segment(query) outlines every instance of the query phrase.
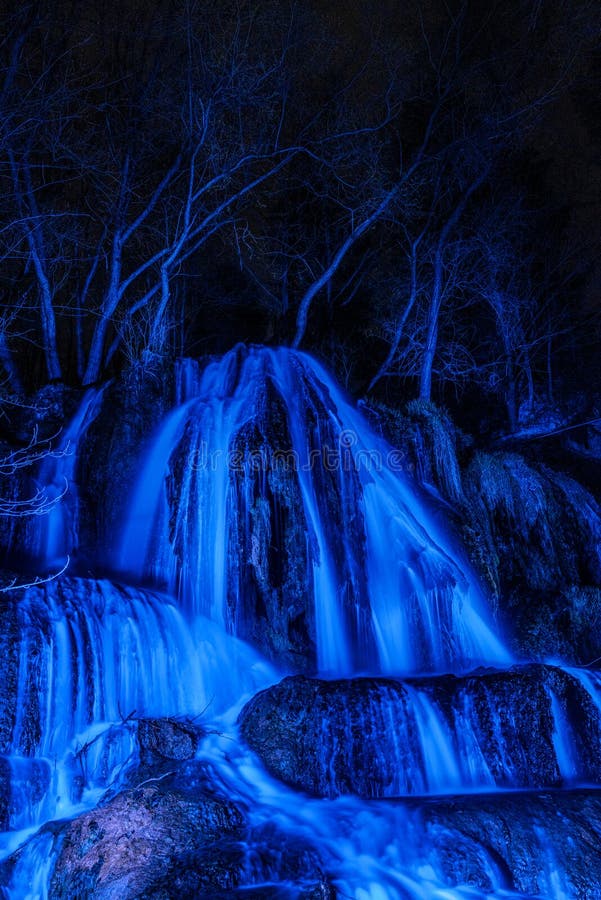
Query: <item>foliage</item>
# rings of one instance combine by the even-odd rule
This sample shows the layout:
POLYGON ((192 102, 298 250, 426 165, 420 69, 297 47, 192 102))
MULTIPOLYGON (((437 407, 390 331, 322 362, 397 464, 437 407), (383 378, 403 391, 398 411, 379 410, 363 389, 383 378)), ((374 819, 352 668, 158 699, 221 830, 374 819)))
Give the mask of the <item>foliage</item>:
POLYGON ((460 504, 464 499, 461 473, 458 458, 457 429, 447 412, 430 401, 414 400, 407 405, 408 416, 413 422, 420 446, 417 453, 418 458, 427 460, 427 465, 433 475, 434 482, 441 490, 442 495, 452 504, 460 504))
POLYGON ((166 356, 226 349, 240 339, 299 343, 336 360, 349 385, 367 385, 376 398, 392 383, 425 399, 472 386, 506 407, 510 428, 520 407, 544 394, 551 402, 570 354, 590 336, 596 315, 578 304, 586 285, 594 283, 593 220, 579 205, 572 218, 548 213, 547 168, 533 151, 553 131, 554 117, 566 102, 576 130, 593 101, 585 92, 598 14, 590 1, 571 11, 555 0, 527 15, 520 4, 501 5, 492 42, 473 8, 461 2, 456 15, 440 2, 405 10, 401 25, 394 3, 372 8, 356 0, 337 11, 319 4, 187 3, 176 9, 166 0, 145 9, 132 0, 98 14, 89 0, 79 4, 5 3, 1 14, 0 79, 0 363, 15 390, 39 387, 46 380, 86 385, 126 367, 154 365, 166 356))
POLYGON ((601 584, 601 509, 592 495, 574 479, 539 464, 531 464, 518 454, 501 452, 476 452, 467 470, 464 484, 469 507, 472 528, 481 535, 492 559, 497 558, 495 580, 499 590, 555 591, 574 583, 601 584))

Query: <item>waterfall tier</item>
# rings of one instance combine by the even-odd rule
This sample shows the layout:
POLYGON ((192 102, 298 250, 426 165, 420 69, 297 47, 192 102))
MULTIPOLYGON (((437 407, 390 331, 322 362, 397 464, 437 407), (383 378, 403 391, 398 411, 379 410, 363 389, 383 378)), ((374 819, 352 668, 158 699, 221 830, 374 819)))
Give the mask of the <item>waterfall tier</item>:
MULTIPOLYGON (((512 896, 594 900, 601 889, 601 867, 594 849, 601 839, 601 674, 538 663, 515 665, 498 634, 477 580, 440 514, 412 481, 402 455, 385 442, 315 360, 303 352, 239 346, 217 361, 178 363, 175 403, 139 453, 139 426, 161 418, 163 405, 137 422, 125 471, 138 470, 116 555, 100 539, 89 555, 102 571, 117 571, 125 583, 64 577, 4 594, 0 611, 0 803, 0 887, 6 900, 156 896, 384 900, 456 900, 512 896)), ((110 404, 102 391, 88 391, 63 438, 64 454, 41 464, 37 482, 51 497, 68 487, 64 499, 28 532, 28 554, 49 572, 80 546, 80 525, 97 515, 120 533, 105 511, 120 505, 94 496, 86 477, 110 428, 110 404)), ((108 446, 100 483, 111 483, 108 446)))
POLYGON ((340 391, 326 371, 308 355, 283 349, 237 348, 201 370, 189 362, 181 366, 178 393, 181 403, 168 415, 151 442, 131 504, 117 567, 139 580, 152 579, 179 595, 186 610, 202 613, 262 647, 276 659, 299 668, 304 657, 322 673, 339 676, 360 671, 405 672, 462 670, 479 663, 504 665, 510 658, 493 631, 476 581, 468 565, 405 474, 401 455, 380 438, 340 391))
POLYGON ((202 617, 187 622, 173 604, 159 594, 99 581, 63 578, 8 596, 0 610, 0 682, 4 686, 0 698, 0 773, 5 810, 0 809, 4 826, 12 830, 30 827, 76 808, 84 796, 99 797, 98 791, 110 785, 135 754, 135 721, 144 716, 195 716, 215 718, 274 678, 255 652, 202 617))
POLYGON ((255 696, 241 713, 241 734, 274 776, 296 788, 317 796, 332 797, 349 794, 375 798, 527 788, 558 787, 568 784, 601 784, 601 676, 596 673, 547 666, 531 665, 498 672, 489 670, 460 677, 445 676, 399 681, 372 678, 343 681, 318 681, 301 676, 291 677, 255 696))

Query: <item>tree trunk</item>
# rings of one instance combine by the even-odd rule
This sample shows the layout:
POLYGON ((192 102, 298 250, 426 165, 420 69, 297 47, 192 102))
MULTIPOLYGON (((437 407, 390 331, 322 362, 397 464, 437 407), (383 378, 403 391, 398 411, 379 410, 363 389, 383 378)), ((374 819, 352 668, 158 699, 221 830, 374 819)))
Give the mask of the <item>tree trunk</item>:
POLYGON ((86 367, 82 382, 83 386, 88 386, 98 381, 102 367, 104 345, 109 321, 107 317, 102 316, 97 323, 92 339, 86 367))
POLYGON ((400 343, 404 330, 405 325, 417 298, 417 251, 419 243, 425 232, 422 232, 418 239, 412 243, 410 260, 411 264, 411 280, 410 295, 400 320, 397 326, 394 338, 386 358, 371 381, 368 387, 368 393, 372 390, 378 382, 386 373, 388 369, 392 364, 400 343))
MULTIPOLYGON (((22 166, 27 204, 28 219, 25 227, 27 240, 38 283, 40 295, 40 313, 43 348, 48 376, 49 380, 59 380, 62 375, 57 347, 56 326, 53 303, 53 294, 47 270, 47 262, 41 216, 38 208, 30 171, 29 162, 26 158, 22 166)), ((19 170, 13 156, 11 162, 15 187, 20 190, 19 170)))
POLYGON ((435 254, 434 279, 431 302, 428 314, 428 326, 420 376, 420 387, 419 396, 421 400, 430 401, 431 397, 433 365, 437 348, 440 309, 442 304, 443 284, 443 255, 451 232, 461 216, 471 196, 484 181, 488 173, 488 168, 485 168, 471 184, 459 201, 443 228, 438 241, 435 254))
POLYGON ((553 376, 552 363, 552 338, 550 335, 547 341, 546 365, 547 375, 547 396, 549 404, 554 404, 553 376))
POLYGON ((324 286, 328 285, 331 279, 336 273, 340 265, 348 252, 371 225, 375 223, 385 212, 399 192, 399 185, 395 185, 395 187, 387 193, 373 212, 356 228, 350 232, 335 254, 330 264, 324 271, 321 276, 314 281, 305 293, 300 303, 297 315, 296 331, 292 346, 296 349, 301 345, 306 329, 310 307, 316 295, 324 286))
POLYGON ((49 380, 60 380, 62 376, 60 363, 57 348, 56 325, 52 301, 52 297, 49 284, 45 283, 41 288, 41 311, 42 331, 45 357, 48 376, 49 380))
POLYGON ((420 375, 420 383, 419 396, 421 400, 429 402, 431 398, 432 382, 432 374, 438 339, 438 329, 440 310, 442 301, 443 253, 444 247, 439 243, 436 252, 434 274, 434 280, 430 305, 428 313, 428 328, 420 375))
POLYGON ((515 367, 509 351, 507 351, 506 370, 506 387, 505 396, 508 421, 510 433, 514 433, 517 429, 518 425, 518 397, 515 367))
POLYGON ((102 370, 104 359, 104 347, 109 326, 120 299, 119 286, 120 288, 122 242, 121 233, 117 232, 113 239, 110 285, 93 333, 87 364, 83 379, 83 386, 87 386, 98 381, 102 370))

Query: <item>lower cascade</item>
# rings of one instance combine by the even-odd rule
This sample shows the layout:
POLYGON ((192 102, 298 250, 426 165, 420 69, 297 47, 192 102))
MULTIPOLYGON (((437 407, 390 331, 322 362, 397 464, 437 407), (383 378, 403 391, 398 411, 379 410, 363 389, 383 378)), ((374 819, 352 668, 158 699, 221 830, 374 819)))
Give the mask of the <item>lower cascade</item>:
MULTIPOLYGON (((594 900, 601 891, 601 672, 553 662, 515 660, 507 649, 478 580, 436 507, 412 482, 403 455, 388 444, 311 356, 291 350, 238 346, 218 361, 179 361, 173 406, 139 452, 138 475, 121 527, 118 553, 95 553, 101 578, 67 574, 3 588, 0 609, 0 887, 4 898, 276 898, 384 900, 514 897, 594 900)), ((88 426, 110 414, 103 390, 87 392, 67 433, 73 445, 68 465, 41 467, 39 480, 78 479, 88 426)), ((46 573, 78 546, 79 500, 62 505, 38 531, 38 555, 46 573)))

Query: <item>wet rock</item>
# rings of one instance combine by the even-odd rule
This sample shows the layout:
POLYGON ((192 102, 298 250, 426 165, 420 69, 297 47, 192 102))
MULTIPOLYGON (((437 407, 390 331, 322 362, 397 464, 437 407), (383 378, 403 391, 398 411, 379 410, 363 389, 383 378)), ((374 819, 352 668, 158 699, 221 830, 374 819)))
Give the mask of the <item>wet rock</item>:
MULTIPOLYGON (((118 722, 154 710, 171 709, 175 716, 196 711, 194 689, 176 685, 181 654, 194 646, 188 624, 163 595, 102 580, 64 577, 3 594, 0 606, 0 754, 33 756, 40 751, 43 739, 51 742, 52 752, 61 756, 72 738, 93 722, 101 697, 105 697, 103 713, 108 721, 118 722), (119 659, 128 656, 128 677, 123 677, 119 659)), ((166 753, 191 753, 196 729, 184 725, 182 719, 174 719, 169 727, 165 722, 160 727, 166 753)), ((205 667, 206 689, 212 676, 225 688, 232 680, 205 667)), ((150 724, 142 728, 151 743, 150 724)), ((216 667, 220 649, 210 661, 216 667)))
POLYGON ((51 780, 51 766, 49 761, 22 757, 0 757, 0 830, 12 830, 25 827, 29 824, 27 812, 42 802, 50 788, 51 780))
POLYGON ((307 843, 272 826, 256 829, 250 826, 246 810, 227 798, 215 782, 211 767, 200 761, 174 762, 172 769, 157 777, 145 777, 148 771, 144 766, 138 771, 139 784, 116 795, 100 806, 64 826, 49 893, 50 900, 83 896, 99 900, 160 900, 204 897, 261 896, 277 896, 330 899, 334 898, 318 851, 307 843))
POLYGON ((248 842, 247 869, 249 876, 248 880, 252 883, 288 881, 296 884, 313 879, 325 881, 326 875, 323 863, 318 850, 303 838, 282 831, 272 823, 251 829, 248 842))
POLYGON ((148 761, 154 757, 158 757, 168 760, 191 760, 195 755, 201 740, 206 734, 206 730, 201 726, 193 721, 186 719, 164 718, 146 718, 138 720, 138 740, 143 760, 148 761))
MULTIPOLYGON (((17 610, 17 604, 8 592, 2 595, 2 602, 0 606, 0 618, 1 622, 0 633, 0 753, 10 753, 12 736, 15 724, 17 711, 16 702, 19 665, 18 643, 19 629, 17 610)), ((7 575, 3 580, 9 583, 13 579, 7 575)))
POLYGON ((226 842, 212 843, 189 856, 178 859, 177 864, 170 868, 165 878, 154 884, 146 891, 136 896, 136 900, 160 900, 170 898, 187 898, 231 896, 243 881, 245 853, 242 846, 226 842))
POLYGON ((462 483, 462 474, 460 464, 465 450, 471 439, 455 426, 446 410, 429 401, 413 400, 400 410, 378 402, 372 403, 364 409, 373 425, 394 447, 398 448, 402 456, 404 472, 422 484, 437 490, 448 503, 462 505, 465 500, 462 483))
POLYGON ((313 883, 303 884, 290 884, 284 885, 264 884, 251 887, 244 887, 226 894, 213 894, 211 900, 228 900, 232 897, 240 897, 240 900, 336 900, 338 894, 333 885, 326 881, 318 881, 313 883))
MULTIPOLYGON (((231 384, 232 396, 253 406, 253 417, 240 416, 228 426, 228 446, 218 450, 227 452, 227 620, 231 630, 287 669, 312 673, 317 667, 314 570, 326 548, 344 606, 340 611, 341 626, 352 636, 349 641, 357 668, 366 669, 370 652, 375 649, 365 562, 365 525, 362 511, 360 478, 348 457, 343 488, 340 468, 341 426, 334 414, 328 391, 299 360, 291 360, 286 371, 301 399, 297 406, 285 391, 290 390, 273 371, 279 367, 264 354, 243 350, 228 355, 227 377, 239 379, 250 377, 253 390, 246 394, 231 384)), ((170 540, 186 592, 194 593, 194 566, 210 564, 199 538, 198 524, 214 514, 203 508, 207 498, 206 472, 208 463, 205 429, 214 427, 203 420, 207 408, 206 397, 188 420, 170 456, 167 489, 170 540)), ((202 604, 207 598, 195 596, 191 602, 202 604)))
POLYGON ((272 390, 264 402, 269 411, 268 421, 259 420, 242 429, 237 436, 233 451, 246 475, 233 479, 237 514, 230 531, 230 583, 228 605, 238 634, 259 648, 268 657, 287 667, 302 671, 314 671, 316 664, 315 631, 311 550, 307 541, 304 507, 296 470, 289 460, 291 441, 286 422, 286 413, 280 397, 272 390))
POLYGON ((431 844, 434 858, 450 885, 466 884, 486 891, 502 888, 531 896, 567 896, 584 900, 597 900, 601 890, 601 793, 594 791, 570 791, 552 793, 469 796, 440 801, 432 801, 420 807, 420 816, 431 844))
POLYGON ((467 468, 464 477, 465 493, 468 501, 465 511, 466 532, 480 562, 514 632, 517 649, 526 654, 553 652, 576 663, 588 663, 599 645, 587 647, 579 628, 571 629, 571 618, 577 618, 577 608, 570 608, 570 597, 564 593, 572 587, 601 587, 601 508, 590 492, 573 478, 542 464, 528 461, 518 454, 506 452, 477 452, 467 468))
MULTIPOLYGON (((85 616, 90 607, 98 621, 106 609, 106 600, 100 582, 66 577, 39 584, 7 591, 3 594, 0 609, 0 753, 9 755, 15 753, 27 756, 34 755, 39 748, 45 712, 44 692, 56 684, 49 676, 49 668, 52 658, 53 632, 59 612, 87 638, 80 658, 91 664, 93 657, 89 650, 90 636, 86 627, 85 616)), ((76 697, 63 697, 66 709, 71 713, 76 705, 76 697)), ((63 667, 70 664, 70 653, 67 649, 58 662, 63 667)), ((91 718, 94 703, 92 698, 88 704, 91 718)), ((74 692, 79 687, 75 681, 70 687, 74 692)), ((55 699, 51 698, 51 707, 56 706, 55 699)), ((94 688, 92 682, 89 686, 92 693, 94 688)))
POLYGON ((229 836, 236 837, 243 833, 244 817, 235 805, 222 796, 208 791, 186 791, 165 786, 160 782, 150 782, 117 795, 105 805, 81 816, 68 825, 51 882, 50 897, 55 899, 82 896, 104 900, 144 896, 144 892, 170 878, 176 871, 189 869, 191 859, 199 857, 198 867, 206 886, 222 887, 219 882, 228 877, 231 867, 216 859, 207 867, 206 846, 229 836))
POLYGON ((242 711, 239 721, 242 737, 259 756, 269 772, 289 785, 315 795, 333 797, 342 794, 357 793, 363 796, 381 796, 393 781, 395 760, 377 749, 381 742, 384 728, 378 738, 376 730, 383 725, 382 718, 370 707, 372 700, 384 700, 384 692, 391 708, 397 698, 402 702, 403 688, 395 682, 382 679, 361 679, 328 682, 294 675, 255 696, 242 711), (366 709, 375 715, 364 716, 366 709))
POLYGON ((221 840, 210 844, 187 859, 182 859, 170 873, 164 884, 155 885, 141 896, 145 898, 185 898, 210 897, 214 900, 224 900, 235 896, 261 898, 273 897, 302 900, 334 900, 336 894, 326 877, 318 852, 301 841, 271 827, 265 835, 251 830, 243 841, 221 840))
POLYGON ((89 561, 115 559, 120 531, 115 525, 122 522, 137 474, 146 441, 168 407, 173 389, 172 374, 161 370, 153 375, 134 377, 125 373, 106 387, 100 412, 85 434, 80 447, 77 478, 80 485, 80 526, 79 547, 82 556, 89 561))
POLYGON ((570 665, 586 665, 594 664, 601 659, 601 588, 597 586, 586 586, 575 584, 554 593, 528 591, 507 596, 505 614, 511 621, 512 640, 516 653, 525 658, 537 657, 559 659, 570 665))
POLYGON ((7 760, 0 757, 0 831, 8 830, 10 819, 11 785, 11 772, 7 760))
POLYGON ((322 681, 300 676, 290 677, 254 697, 240 713, 241 735, 273 776, 296 788, 318 796, 333 797, 348 793, 370 798, 448 792, 462 788, 559 786, 568 778, 590 782, 601 780, 601 761, 598 755, 601 727, 599 707, 578 677, 555 667, 531 665, 502 672, 486 672, 462 677, 446 676, 400 681, 380 678, 322 681))
POLYGON ((507 635, 516 654, 523 658, 556 658, 574 665, 587 665, 601 656, 601 629, 589 626, 600 618, 601 562, 601 512, 596 491, 598 472, 587 478, 581 460, 577 464, 565 454, 547 465, 540 461, 546 457, 539 446, 528 457, 511 451, 474 452, 469 438, 456 427, 446 413, 434 405, 414 401, 401 411, 375 403, 369 411, 374 424, 402 452, 407 472, 429 488, 435 488, 446 502, 445 515, 457 528, 470 557, 505 622, 507 635))

